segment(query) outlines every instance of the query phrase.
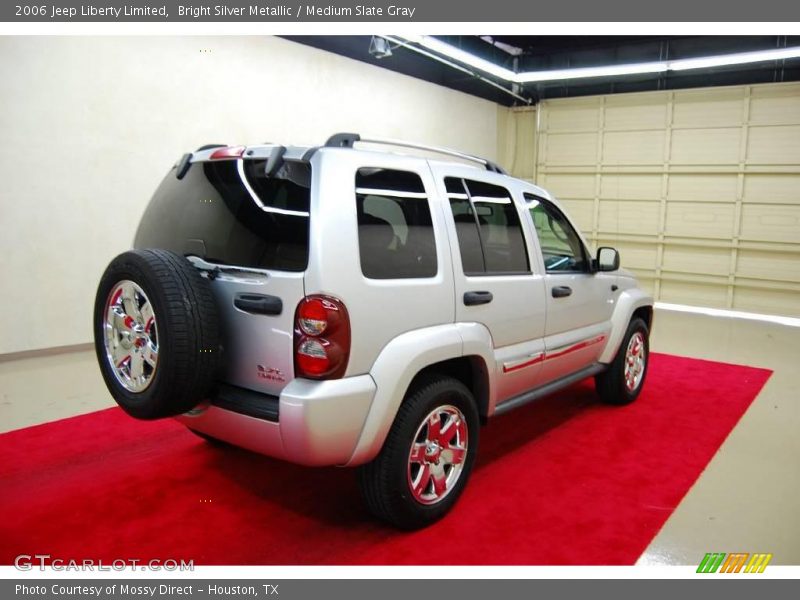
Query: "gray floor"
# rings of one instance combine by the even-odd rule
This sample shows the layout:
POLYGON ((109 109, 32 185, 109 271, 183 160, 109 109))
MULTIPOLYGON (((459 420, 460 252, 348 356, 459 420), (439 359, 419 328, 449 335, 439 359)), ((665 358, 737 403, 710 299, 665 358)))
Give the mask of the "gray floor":
MULTIPOLYGON (((651 347, 656 351, 773 369, 773 376, 696 483, 639 560, 640 564, 697 564, 706 552, 766 552, 774 554, 772 564, 800 564, 800 403, 797 396, 800 383, 800 328, 754 321, 672 312, 658 310, 651 347)), ((0 432, 93 411, 114 405, 100 377, 92 350, 0 362, 0 432)))
POLYGON ((774 554, 771 564, 800 565, 800 401, 800 328, 754 321, 659 311, 656 318, 652 349, 662 352, 767 368, 774 371, 769 381, 693 487, 639 560, 640 564, 698 564, 706 552, 757 552, 774 554))

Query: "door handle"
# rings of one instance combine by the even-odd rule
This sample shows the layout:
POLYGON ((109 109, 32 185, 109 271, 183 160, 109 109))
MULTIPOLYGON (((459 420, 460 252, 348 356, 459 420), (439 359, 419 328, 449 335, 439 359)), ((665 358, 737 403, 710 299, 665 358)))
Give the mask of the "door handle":
POLYGON ((493 299, 493 294, 488 291, 473 291, 464 293, 463 301, 465 306, 472 306, 490 303, 493 299))
POLYGON ((572 289, 567 286, 554 286, 551 291, 552 297, 556 298, 569 297, 572 293, 572 289))
POLYGON ((244 312, 268 315, 280 315, 282 311, 282 302, 281 298, 275 296, 258 294, 237 293, 234 299, 234 306, 244 312))

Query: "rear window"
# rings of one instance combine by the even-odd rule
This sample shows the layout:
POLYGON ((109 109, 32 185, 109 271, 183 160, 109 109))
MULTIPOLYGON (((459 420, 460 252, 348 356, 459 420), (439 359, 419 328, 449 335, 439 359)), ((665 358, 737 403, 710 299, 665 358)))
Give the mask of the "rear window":
POLYGON ((310 166, 305 163, 287 161, 275 178, 265 176, 265 160, 225 160, 194 163, 181 181, 176 178, 174 170, 169 173, 157 190, 144 214, 135 238, 135 248, 162 248, 186 255, 196 255, 210 262, 244 267, 291 271, 305 271, 308 261, 310 185, 311 175, 310 166))
POLYGON ((360 259, 362 272, 365 277, 373 279, 433 278, 437 272, 436 248, 428 199, 421 178, 414 172, 375 168, 362 168, 357 171, 355 185, 360 259))

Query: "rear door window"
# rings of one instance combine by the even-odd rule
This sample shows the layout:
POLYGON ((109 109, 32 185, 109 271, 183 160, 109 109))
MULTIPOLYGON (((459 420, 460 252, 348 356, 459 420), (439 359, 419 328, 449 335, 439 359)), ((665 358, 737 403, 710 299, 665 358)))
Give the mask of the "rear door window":
POLYGON ((360 259, 363 276, 372 279, 433 278, 438 273, 435 240, 428 198, 420 176, 413 172, 389 169, 364 167, 357 171, 355 185, 360 259))
POLYGON ((528 256, 518 211, 508 190, 500 186, 472 180, 449 177, 444 180, 456 228, 463 268, 466 275, 519 274, 530 273, 528 256))

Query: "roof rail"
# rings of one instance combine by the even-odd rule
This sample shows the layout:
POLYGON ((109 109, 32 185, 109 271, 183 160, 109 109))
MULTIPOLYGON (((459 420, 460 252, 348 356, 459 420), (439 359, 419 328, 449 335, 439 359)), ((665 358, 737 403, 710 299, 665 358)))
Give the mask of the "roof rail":
POLYGON ((361 142, 369 144, 388 145, 397 147, 408 148, 455 157, 461 159, 477 163, 483 165, 487 170, 501 174, 507 174, 505 170, 498 165, 486 159, 445 148, 430 146, 401 140, 378 138, 362 138, 358 133, 337 133, 330 137, 325 143, 325 147, 348 148, 353 148, 355 143, 361 142))

